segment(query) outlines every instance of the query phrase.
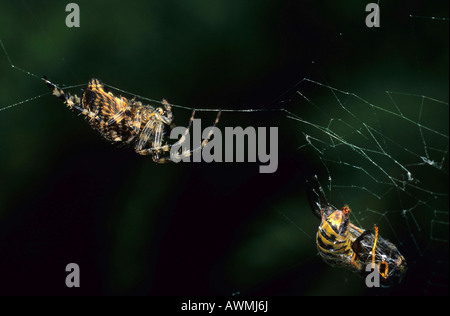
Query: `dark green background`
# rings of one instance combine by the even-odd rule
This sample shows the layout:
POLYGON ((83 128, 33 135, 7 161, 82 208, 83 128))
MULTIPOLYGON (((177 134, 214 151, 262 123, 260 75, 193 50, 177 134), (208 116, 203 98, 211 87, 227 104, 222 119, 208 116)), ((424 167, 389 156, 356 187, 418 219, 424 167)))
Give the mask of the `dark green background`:
MULTIPOLYGON (((281 113, 226 113, 222 115, 220 126, 279 126, 280 146, 279 168, 275 174, 259 174, 257 164, 246 163, 184 164, 155 165, 149 157, 138 156, 132 149, 119 149, 107 143, 81 119, 66 109, 57 98, 45 96, 0 113, 0 294, 109 294, 184 295, 269 295, 448 294, 448 243, 430 240, 430 223, 434 219, 421 210, 414 214, 422 229, 412 239, 404 225, 415 225, 394 211, 378 223, 386 238, 403 242, 401 249, 410 264, 410 271, 402 284, 392 289, 370 290, 365 287, 364 280, 346 270, 328 267, 317 255, 314 238, 319 223, 309 210, 305 193, 305 177, 317 171, 326 182, 327 173, 315 153, 296 149, 304 142, 302 124, 288 119, 281 113), (64 284, 66 263, 79 263, 81 270, 81 289, 67 289, 64 284), (417 254, 415 242, 420 244, 422 255, 417 254)), ((297 82, 305 77, 351 92, 382 106, 389 103, 384 91, 389 90, 425 95, 448 102, 448 22, 419 18, 411 19, 409 15, 448 17, 448 1, 416 2, 407 1, 381 2, 381 29, 369 29, 364 25, 366 1, 199 1, 77 1, 81 11, 81 28, 65 27, 65 3, 61 1, 2 1, 0 5, 0 36, 14 64, 39 76, 45 75, 60 85, 81 84, 95 77, 113 86, 156 100, 164 98, 187 107, 240 109, 247 108, 280 108, 298 88, 297 82)), ((47 92, 45 85, 37 79, 10 68, 6 56, 0 51, 0 108, 47 92)), ((308 121, 327 125, 315 108, 300 99, 289 103, 289 110, 308 121)), ((347 203, 357 200, 367 229, 380 218, 363 210, 371 207, 356 189, 352 194, 339 197, 347 203)), ((448 135, 448 105, 426 116, 428 125, 448 135)), ((328 89, 313 89, 314 100, 330 112, 336 103, 328 89)), ((351 183, 364 187, 366 179, 359 174, 332 172, 333 177, 344 177, 351 183)), ((395 120, 386 122, 386 134, 410 135, 410 131, 399 127, 395 120)), ((437 191, 448 192, 448 152, 444 175, 436 179, 437 191)), ((177 125, 186 126, 191 111, 174 109, 177 125)), ((214 121, 215 113, 198 113, 204 125, 214 121)), ((448 222, 448 196, 440 205, 446 213, 440 220, 448 222)), ((386 200, 380 209, 389 209, 391 201, 386 200)), ((415 137, 409 148, 422 139, 415 137)), ((409 101, 403 100, 406 113, 409 101)))

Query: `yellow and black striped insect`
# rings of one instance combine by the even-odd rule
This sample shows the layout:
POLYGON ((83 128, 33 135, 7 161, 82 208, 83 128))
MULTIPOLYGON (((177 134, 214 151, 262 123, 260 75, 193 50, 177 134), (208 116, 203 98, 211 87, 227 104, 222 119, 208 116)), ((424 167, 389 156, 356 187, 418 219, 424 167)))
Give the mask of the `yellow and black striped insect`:
POLYGON ((374 231, 362 229, 351 223, 349 218, 351 210, 347 205, 339 209, 331 205, 328 201, 318 180, 317 176, 314 176, 312 181, 308 181, 309 190, 308 195, 309 200, 313 213, 322 220, 321 221, 317 234, 316 240, 318 252, 325 262, 333 266, 345 267, 362 275, 366 275, 372 272, 374 269, 366 271, 366 267, 370 265, 376 269, 380 275, 380 286, 388 287, 401 281, 407 269, 405 258, 401 254, 395 245, 379 236, 378 227, 374 224, 374 231))

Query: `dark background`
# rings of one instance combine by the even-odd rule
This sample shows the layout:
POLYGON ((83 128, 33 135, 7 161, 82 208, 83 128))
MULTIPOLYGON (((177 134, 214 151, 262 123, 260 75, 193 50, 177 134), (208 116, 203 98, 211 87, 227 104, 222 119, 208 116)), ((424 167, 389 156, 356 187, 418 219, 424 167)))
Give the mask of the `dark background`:
MULTIPOLYGON (((57 99, 48 95, 0 112, 0 294, 215 295, 331 295, 448 294, 448 242, 430 242, 429 231, 417 232, 425 246, 419 256, 400 213, 393 213, 383 230, 389 239, 397 229, 411 270, 403 283, 391 289, 367 290, 363 279, 346 270, 329 267, 317 255, 314 238, 319 222, 310 212, 305 193, 305 177, 315 172, 326 178, 324 167, 317 157, 297 149, 302 143, 302 126, 281 112, 223 113, 219 126, 279 126, 279 168, 275 174, 259 174, 256 163, 187 163, 159 165, 129 149, 117 148, 107 143, 80 118, 69 111, 57 99), (81 268, 81 288, 72 290, 65 287, 65 265, 76 262, 81 268)), ((250 108, 279 108, 298 87, 296 83, 305 77, 353 92, 378 104, 386 101, 384 90, 391 90, 424 95, 448 102, 448 21, 414 18, 409 15, 448 17, 448 1, 416 2, 407 1, 381 2, 381 29, 369 29, 365 25, 365 1, 199 1, 167 1, 77 1, 81 11, 81 28, 65 27, 65 3, 60 1, 1 1, 0 6, 0 38, 14 64, 39 76, 46 75, 61 86, 85 83, 93 77, 135 94, 158 100, 164 98, 187 107, 239 109, 250 108)), ((0 108, 46 93, 47 89, 42 82, 10 67, 6 56, 0 51, 0 108)), ((299 100, 289 104, 289 110, 309 121, 318 119, 311 104, 299 100)), ((177 125, 186 126, 191 111, 174 108, 177 125)), ((437 116, 434 128, 448 132, 448 120, 437 116)), ((215 113, 199 113, 203 124, 213 123, 215 113)), ((415 214, 418 222, 429 228, 431 219, 415 214)), ((347 173, 348 178, 361 186, 365 179, 347 173)), ((448 168, 440 188, 448 192, 448 168)), ((367 211, 364 224, 375 222, 367 211)), ((444 217, 448 225, 448 196, 444 217)), ((346 196, 348 203, 356 196, 346 196)))

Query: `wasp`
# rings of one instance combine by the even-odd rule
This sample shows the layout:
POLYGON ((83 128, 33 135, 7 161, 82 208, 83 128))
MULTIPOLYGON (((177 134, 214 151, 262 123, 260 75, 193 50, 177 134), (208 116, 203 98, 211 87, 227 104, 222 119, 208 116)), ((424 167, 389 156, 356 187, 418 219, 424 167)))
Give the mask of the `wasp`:
POLYGON ((365 230, 354 225, 349 219, 351 211, 348 205, 344 205, 340 210, 329 203, 316 175, 312 180, 308 182, 308 198, 312 211, 321 221, 316 238, 316 243, 318 251, 323 260, 332 266, 343 267, 347 268, 364 276, 366 276, 374 270, 366 267, 375 268, 380 275, 380 285, 384 287, 388 287, 400 282, 403 278, 406 272, 407 268, 406 260, 394 244, 384 239, 380 236, 378 227, 374 224, 374 230, 365 230))

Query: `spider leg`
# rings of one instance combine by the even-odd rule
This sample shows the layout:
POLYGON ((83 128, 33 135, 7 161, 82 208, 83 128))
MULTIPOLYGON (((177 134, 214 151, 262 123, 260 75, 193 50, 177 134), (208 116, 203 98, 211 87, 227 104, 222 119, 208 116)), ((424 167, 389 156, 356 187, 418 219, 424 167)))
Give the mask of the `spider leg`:
POLYGON ((164 106, 166 113, 166 115, 162 115, 164 114, 164 110, 160 107, 156 109, 154 113, 151 115, 155 116, 156 120, 159 121, 160 121, 165 124, 170 126, 171 125, 173 120, 173 116, 172 109, 170 105, 167 101, 168 100, 163 99, 162 103, 164 106))
POLYGON ((162 123, 158 123, 155 128, 154 131, 154 136, 152 144, 153 149, 154 148, 161 148, 162 138, 163 125, 162 123))
POLYGON ((125 114, 127 110, 122 110, 117 113, 110 119, 106 122, 106 125, 110 126, 116 123, 119 123, 125 116, 125 114))
MULTIPOLYGON (((189 157, 195 152, 200 150, 204 148, 209 141, 210 138, 213 134, 214 129, 219 120, 221 113, 221 111, 219 111, 216 118, 212 128, 208 134, 206 139, 204 139, 201 145, 195 149, 183 152, 180 157, 183 158, 189 157)), ((190 121, 185 133, 180 139, 178 142, 170 146, 177 146, 183 143, 185 140, 186 135, 188 134, 193 121, 194 120, 195 110, 194 110, 190 119, 190 121)))
POLYGON ((147 153, 142 149, 144 146, 148 141, 150 137, 153 133, 154 126, 154 122, 153 120, 149 120, 146 124, 139 136, 139 140, 136 145, 135 149, 137 153, 144 155, 148 155, 150 153, 147 153))
POLYGON ((118 123, 124 119, 127 115, 126 115, 128 110, 128 114, 130 110, 130 107, 126 107, 128 108, 121 110, 115 114, 106 122, 106 125, 110 126, 114 124, 118 123))
MULTIPOLYGON (((154 161, 159 163, 163 163, 171 160, 169 158, 161 157, 159 156, 161 152, 166 152, 170 151, 171 146, 167 145, 161 146, 162 142, 163 134, 163 123, 156 123, 154 119, 149 120, 139 136, 139 140, 135 148, 136 152, 141 155, 152 155, 154 161), (152 136, 152 148, 143 149, 149 141, 152 136)), ((154 117, 158 120, 158 115, 154 117)))
POLYGON ((76 94, 74 95, 67 93, 63 90, 55 85, 44 77, 43 79, 47 86, 53 91, 53 95, 64 101, 64 104, 69 107, 69 109, 76 111, 92 119, 93 120, 97 120, 101 125, 105 124, 104 120, 95 113, 86 109, 81 106, 81 100, 76 94))
MULTIPOLYGON (((136 152, 142 155, 147 155, 152 154, 154 162, 163 163, 173 160, 168 157, 160 157, 159 154, 165 152, 169 152, 174 146, 177 147, 184 143, 192 125, 195 115, 195 110, 193 111, 185 132, 175 144, 166 144, 162 146, 163 123, 169 125, 171 124, 173 118, 170 105, 166 100, 162 100, 167 112, 167 116, 163 116, 157 113, 154 114, 156 120, 162 122, 155 126, 155 121, 151 120, 146 125, 141 134, 140 139, 136 148, 136 152), (151 134, 153 134, 152 148, 143 149, 144 145, 149 141, 151 134)), ((213 134, 214 128, 219 121, 221 112, 219 112, 214 123, 213 127, 206 138, 199 147, 193 150, 188 150, 181 153, 181 158, 189 157, 195 152, 204 148, 213 134)))
POLYGON ((167 116, 166 115, 167 121, 166 125, 167 124, 168 125, 172 124, 173 120, 172 106, 171 108, 171 106, 166 99, 163 99, 162 102, 166 110, 167 116))
MULTIPOLYGON (((210 131, 207 136, 203 141, 200 146, 195 149, 188 151, 190 152, 183 153, 183 155, 191 156, 193 153, 204 148, 206 146, 210 139, 213 134, 214 129, 215 127, 218 123, 221 115, 221 111, 219 111, 217 115, 213 125, 210 131)), ((192 122, 190 122, 189 126, 190 126, 192 122)))
POLYGON ((131 123, 132 128, 133 132, 137 135, 139 132, 141 125, 141 120, 142 116, 140 108, 139 110, 137 110, 135 119, 131 123))
POLYGON ((170 151, 171 146, 166 144, 167 145, 161 146, 162 142, 163 128, 163 123, 158 123, 154 130, 154 136, 152 144, 153 150, 153 157, 152 155, 153 161, 154 161, 158 163, 165 163, 171 161, 170 157, 160 157, 160 154, 166 152, 170 151))
POLYGON ((83 108, 77 105, 72 105, 74 106, 70 108, 73 110, 77 110, 79 113, 88 117, 92 120, 96 120, 102 125, 106 124, 106 122, 95 113, 86 109, 83 108))
POLYGON ((185 141, 186 137, 189 133, 191 127, 195 116, 195 110, 193 111, 188 124, 188 127, 187 127, 185 132, 179 140, 170 147, 182 145, 185 141))
POLYGON ((74 109, 74 108, 80 111, 81 113, 82 109, 80 106, 81 104, 81 100, 77 95, 73 95, 73 96, 69 93, 67 93, 63 90, 55 85, 44 77, 43 79, 47 86, 52 90, 53 94, 54 95, 58 98, 64 101, 64 102, 70 109, 74 109))
POLYGON ((210 131, 207 136, 205 140, 203 140, 201 147, 202 148, 204 148, 209 141, 210 138, 213 134, 214 129, 218 123, 221 115, 221 111, 219 111, 217 115, 211 130, 210 131))
MULTIPOLYGON (((146 125, 141 133, 139 141, 136 147, 136 152, 142 155, 148 155, 153 154, 161 151, 165 152, 169 151, 174 146, 180 146, 184 142, 192 124, 195 114, 193 110, 188 127, 185 132, 179 140, 175 143, 171 145, 165 144, 167 145, 161 146, 162 140, 161 138, 163 125, 159 123, 160 127, 154 125, 154 121, 150 120, 146 125), (160 140, 154 140, 152 144, 152 148, 142 149, 148 141, 150 137, 154 133, 154 139, 159 138, 160 140), (158 127, 161 130, 158 135, 156 135, 158 127)), ((153 159, 158 162, 165 160, 170 161, 170 158, 159 158, 159 156, 153 159)), ((155 113, 155 118, 161 120, 167 124, 165 120, 161 119, 164 117, 155 113)), ((172 124, 169 121, 168 124, 172 124)))

